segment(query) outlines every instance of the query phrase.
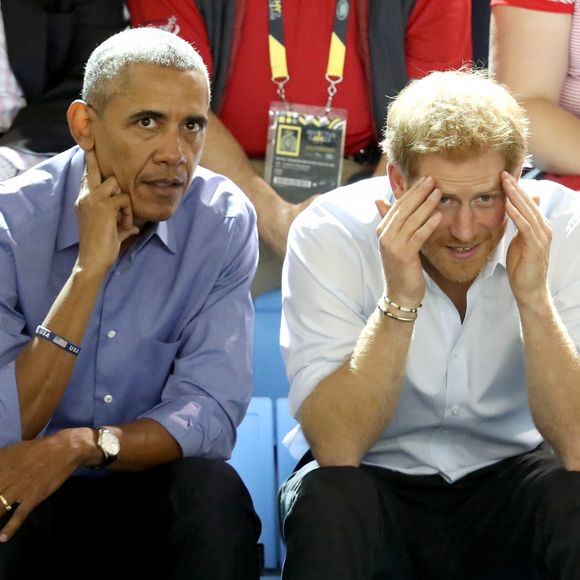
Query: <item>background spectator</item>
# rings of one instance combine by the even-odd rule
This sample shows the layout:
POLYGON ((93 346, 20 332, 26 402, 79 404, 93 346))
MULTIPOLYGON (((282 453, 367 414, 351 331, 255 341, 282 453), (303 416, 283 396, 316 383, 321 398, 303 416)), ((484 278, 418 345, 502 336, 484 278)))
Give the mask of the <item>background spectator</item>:
POLYGON ((492 0, 490 56, 490 74, 509 88, 526 109, 531 125, 530 142, 533 165, 548 173, 548 177, 576 189, 580 188, 580 5, 574 0, 492 0))
POLYGON ((109 36, 121 30, 124 24, 122 0, 48 0, 44 2, 25 2, 21 0, 1 0, 0 10, 0 179, 11 177, 33 165, 44 158, 67 149, 74 144, 66 122, 66 110, 71 101, 80 95, 84 65, 93 49, 109 36))

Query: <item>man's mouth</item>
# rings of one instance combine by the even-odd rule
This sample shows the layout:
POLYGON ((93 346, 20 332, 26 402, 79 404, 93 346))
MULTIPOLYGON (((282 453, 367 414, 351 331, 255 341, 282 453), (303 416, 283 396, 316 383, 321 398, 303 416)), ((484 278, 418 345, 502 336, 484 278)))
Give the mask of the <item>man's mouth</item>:
POLYGON ((479 245, 475 244, 476 245, 467 245, 463 246, 457 245, 445 245, 445 247, 452 257, 460 259, 464 259, 473 257, 477 252, 479 245))
POLYGON ((186 181, 177 177, 173 177, 171 178, 166 178, 148 179, 143 181, 144 184, 157 195, 173 195, 182 190, 186 181))

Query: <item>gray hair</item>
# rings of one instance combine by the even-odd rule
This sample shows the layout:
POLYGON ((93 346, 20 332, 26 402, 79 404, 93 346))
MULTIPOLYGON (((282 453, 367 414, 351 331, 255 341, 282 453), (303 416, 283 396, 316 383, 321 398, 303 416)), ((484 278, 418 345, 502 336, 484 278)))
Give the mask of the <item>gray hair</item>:
POLYGON ((205 77, 209 96, 210 88, 208 71, 201 57, 189 43, 172 33, 153 27, 143 27, 141 28, 127 29, 108 38, 93 51, 86 64, 82 92, 82 99, 98 111, 102 111, 114 91, 113 84, 131 64, 148 64, 181 71, 198 71, 205 77))

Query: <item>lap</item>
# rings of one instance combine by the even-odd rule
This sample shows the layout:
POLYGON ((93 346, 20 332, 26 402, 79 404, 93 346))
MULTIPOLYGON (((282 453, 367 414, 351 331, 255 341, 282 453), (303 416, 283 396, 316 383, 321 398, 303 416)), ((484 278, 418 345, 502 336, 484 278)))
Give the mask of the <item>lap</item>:
MULTIPOLYGON (((538 547, 536 523, 538 515, 548 510, 548 516, 554 513, 554 496, 562 497, 562 489, 577 489, 576 482, 580 474, 565 472, 557 458, 548 449, 540 448, 532 452, 508 459, 473 473, 456 482, 448 483, 438 476, 414 476, 366 465, 360 466, 361 477, 371 480, 380 504, 383 534, 382 546, 377 553, 380 561, 380 550, 387 548, 385 539, 392 543, 393 533, 389 528, 395 527, 395 536, 402 538, 403 549, 413 563, 414 570, 420 578, 436 577, 438 568, 445 578, 475 578, 485 570, 491 571, 509 568, 519 570, 519 562, 529 563, 534 559, 541 560, 542 547, 538 547)), ((280 493, 281 518, 285 517, 306 491, 311 494, 324 473, 314 462, 292 475, 282 487, 280 493)), ((319 490, 324 502, 338 501, 331 489, 319 490)), ((513 571, 510 578, 533 578, 526 572, 513 571)), ((334 478, 353 477, 346 471, 341 473, 340 468, 332 474, 334 478)), ((567 502, 559 500, 569 508, 574 495, 573 491, 566 496, 572 498, 567 502)), ((357 503, 361 498, 351 498, 357 503)))
MULTIPOLYGON (((55 569, 55 578, 68 578, 68 571, 75 570, 72 577, 77 578, 79 565, 83 568, 82 578, 100 577, 110 566, 113 555, 124 572, 134 576, 140 572, 149 575, 158 558, 152 562, 146 555, 152 553, 160 556, 169 537, 175 544, 193 533, 203 533, 204 522, 213 521, 209 514, 216 514, 216 527, 229 517, 236 521, 247 520, 249 535, 257 539, 259 532, 259 521, 254 513, 250 495, 235 470, 224 461, 201 458, 188 458, 142 472, 125 472, 107 473, 95 478, 72 477, 50 497, 33 511, 9 543, 0 547, 0 580, 18 577, 6 572, 16 566, 40 566, 43 571, 39 578, 52 578, 48 570, 55 569)), ((23 573, 19 578, 35 577, 23 573)))

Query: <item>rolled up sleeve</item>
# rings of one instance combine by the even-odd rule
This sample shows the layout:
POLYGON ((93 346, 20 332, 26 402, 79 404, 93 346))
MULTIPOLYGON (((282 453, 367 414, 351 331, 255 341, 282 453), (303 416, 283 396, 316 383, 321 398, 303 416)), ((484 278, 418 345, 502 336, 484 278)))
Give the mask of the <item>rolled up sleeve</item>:
POLYGON ((201 456, 213 458, 229 458, 236 440, 236 428, 244 417, 252 392, 252 359, 254 314, 250 288, 257 264, 257 238, 254 210, 248 207, 247 212, 232 219, 229 230, 230 238, 226 248, 227 256, 225 268, 221 272, 201 311, 191 320, 184 332, 185 337, 178 350, 171 373, 164 387, 160 403, 140 416, 156 420, 166 428, 179 443, 185 456, 201 456))

